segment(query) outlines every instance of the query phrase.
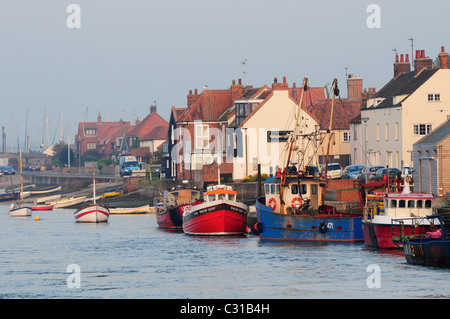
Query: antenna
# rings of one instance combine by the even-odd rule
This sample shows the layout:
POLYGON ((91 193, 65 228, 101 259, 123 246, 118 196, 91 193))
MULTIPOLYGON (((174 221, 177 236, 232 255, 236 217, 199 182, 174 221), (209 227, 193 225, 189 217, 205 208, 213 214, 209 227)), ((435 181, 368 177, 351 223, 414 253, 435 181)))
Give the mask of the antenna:
POLYGON ((413 37, 412 37, 407 40, 411 41, 411 57, 413 68, 414 66, 414 41, 413 37))
POLYGON ((245 88, 246 80, 246 67, 247 59, 245 59, 245 60, 240 63, 242 63, 244 67, 242 68, 244 68, 243 71, 243 84, 245 88))

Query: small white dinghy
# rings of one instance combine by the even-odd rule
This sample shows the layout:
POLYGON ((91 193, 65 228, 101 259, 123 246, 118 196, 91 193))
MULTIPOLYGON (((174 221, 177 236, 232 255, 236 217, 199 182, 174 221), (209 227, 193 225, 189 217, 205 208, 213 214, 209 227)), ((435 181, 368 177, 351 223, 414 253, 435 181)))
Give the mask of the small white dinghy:
POLYGON ((74 211, 74 215, 76 222, 88 222, 92 223, 107 222, 109 218, 109 213, 110 215, 109 209, 105 206, 96 204, 96 200, 95 177, 95 173, 93 176, 93 204, 86 207, 80 209, 75 212, 74 211))

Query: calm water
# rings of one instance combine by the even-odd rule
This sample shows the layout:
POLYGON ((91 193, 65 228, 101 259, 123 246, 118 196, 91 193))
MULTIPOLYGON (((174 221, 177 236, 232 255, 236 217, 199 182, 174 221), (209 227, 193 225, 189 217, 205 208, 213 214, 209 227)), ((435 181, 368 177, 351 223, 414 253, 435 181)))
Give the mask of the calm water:
POLYGON ((59 210, 44 212, 34 212, 31 218, 15 218, 7 215, 8 205, 0 204, 0 298, 138 298, 243 298, 247 299, 326 298, 450 298, 449 270, 408 265, 401 251, 385 252, 370 250, 362 244, 304 243, 289 243, 261 242, 258 237, 199 238, 157 229, 155 215, 111 215, 108 223, 98 224, 76 224, 71 210, 59 210), (69 288, 66 281, 73 272, 67 272, 67 266, 77 264, 80 270, 80 288, 69 288), (378 265, 380 288, 369 288, 367 282, 368 277, 375 274, 366 270, 371 265, 378 265), (41 221, 35 221, 34 216, 40 216, 41 221))

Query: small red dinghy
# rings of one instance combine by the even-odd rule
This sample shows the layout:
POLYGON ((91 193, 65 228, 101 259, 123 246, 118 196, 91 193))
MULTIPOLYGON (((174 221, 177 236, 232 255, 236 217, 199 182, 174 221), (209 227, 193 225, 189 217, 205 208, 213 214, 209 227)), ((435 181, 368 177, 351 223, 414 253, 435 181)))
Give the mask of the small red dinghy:
POLYGON ((54 205, 36 205, 31 207, 33 211, 40 211, 49 210, 53 210, 54 205))

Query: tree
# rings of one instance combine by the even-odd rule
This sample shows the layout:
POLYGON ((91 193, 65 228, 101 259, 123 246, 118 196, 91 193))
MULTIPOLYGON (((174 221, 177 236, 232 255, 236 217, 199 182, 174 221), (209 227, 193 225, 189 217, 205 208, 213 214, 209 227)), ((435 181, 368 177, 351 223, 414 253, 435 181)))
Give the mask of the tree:
MULTIPOLYGON (((68 149, 67 145, 66 145, 62 147, 58 155, 54 156, 57 157, 59 159, 60 163, 61 166, 65 166, 68 165, 68 149)), ((74 163, 74 153, 71 148, 70 151, 70 163, 74 163)))

